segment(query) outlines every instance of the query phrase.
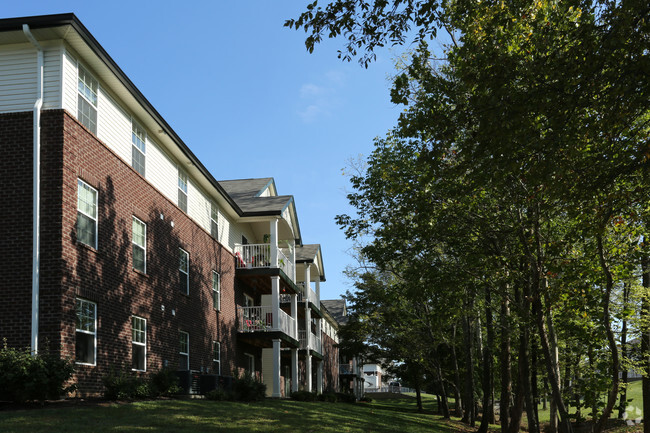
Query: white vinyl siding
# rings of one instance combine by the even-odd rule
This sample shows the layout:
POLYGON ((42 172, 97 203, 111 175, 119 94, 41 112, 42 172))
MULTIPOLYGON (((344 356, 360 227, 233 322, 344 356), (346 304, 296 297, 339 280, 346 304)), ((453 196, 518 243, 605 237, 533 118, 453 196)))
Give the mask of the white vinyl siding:
POLYGON ((198 223, 203 228, 210 233, 210 221, 211 203, 209 197, 206 197, 202 191, 198 188, 193 179, 188 178, 188 207, 187 211, 190 217, 198 223))
MULTIPOLYGON (((0 51, 0 112, 32 111, 37 95, 37 51, 31 44, 23 44, 3 47, 0 51)), ((61 88, 60 84, 61 70, 61 49, 57 46, 52 47, 44 47, 43 104, 43 109, 60 108, 61 104, 61 88)))
POLYGON ((97 137, 101 140, 122 159, 130 164, 131 158, 131 118, 122 109, 106 92, 100 84, 98 94, 97 137))
POLYGON ((62 98, 63 108, 76 117, 77 109, 77 63, 75 58, 66 50, 63 54, 62 60, 63 64, 62 79, 63 79, 62 90, 62 98))
POLYGON ((176 204, 177 196, 177 169, 176 165, 162 150, 158 144, 148 139, 147 142, 147 153, 146 157, 147 171, 147 179, 172 202, 176 204))

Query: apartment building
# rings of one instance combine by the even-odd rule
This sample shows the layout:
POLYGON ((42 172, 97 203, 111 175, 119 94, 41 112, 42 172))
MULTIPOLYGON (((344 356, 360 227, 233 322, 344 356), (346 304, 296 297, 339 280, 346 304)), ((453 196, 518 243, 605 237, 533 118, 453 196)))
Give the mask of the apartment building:
POLYGON ((326 280, 319 244, 304 244, 293 196, 280 195, 272 178, 217 181, 73 14, 0 19, 0 145, 3 151, 0 170, 2 176, 0 242, 5 255, 0 264, 0 335, 10 346, 46 350, 75 359, 79 395, 96 395, 102 392, 101 378, 118 366, 142 375, 166 366, 188 373, 188 378, 202 375, 225 376, 246 370, 266 381, 270 397, 283 397, 293 390, 338 389, 336 334, 336 321, 320 307, 320 284, 326 280))

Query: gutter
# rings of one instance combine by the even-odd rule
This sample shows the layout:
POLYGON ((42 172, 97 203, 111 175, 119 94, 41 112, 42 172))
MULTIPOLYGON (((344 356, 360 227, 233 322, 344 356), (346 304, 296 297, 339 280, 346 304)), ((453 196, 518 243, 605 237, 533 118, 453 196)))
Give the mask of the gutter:
POLYGON ((30 31, 29 24, 23 24, 22 28, 26 37, 34 46, 37 52, 37 95, 33 110, 33 231, 32 236, 33 240, 32 247, 32 297, 31 332, 30 346, 32 354, 36 355, 38 351, 39 317, 40 273, 40 148, 41 144, 40 129, 40 124, 41 110, 43 103, 43 50, 30 31))

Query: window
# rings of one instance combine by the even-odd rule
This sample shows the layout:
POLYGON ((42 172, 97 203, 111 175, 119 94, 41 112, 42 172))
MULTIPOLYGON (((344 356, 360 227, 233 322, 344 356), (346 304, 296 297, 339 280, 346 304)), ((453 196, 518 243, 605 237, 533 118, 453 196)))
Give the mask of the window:
POLYGON ((140 317, 132 316, 132 369, 140 371, 146 371, 146 320, 140 317))
POLYGON ((78 197, 77 234, 77 240, 82 243, 97 249, 97 191, 78 178, 78 197))
POLYGON ((75 359, 77 363, 83 364, 96 365, 96 304, 92 302, 80 299, 76 299, 76 322, 75 359))
POLYGON ((189 255, 184 249, 179 249, 179 254, 180 258, 179 263, 179 273, 180 289, 183 294, 189 295, 189 255))
POLYGON ((252 354, 246 353, 244 354, 246 361, 246 368, 245 366, 246 371, 250 373, 250 374, 254 374, 255 370, 255 358, 252 354))
POLYGON ((179 169, 178 174, 178 205, 183 211, 187 212, 187 206, 188 184, 188 179, 186 174, 179 169))
POLYGON ((216 341, 212 342, 213 361, 213 365, 212 369, 213 369, 212 373, 219 375, 221 374, 220 365, 220 342, 216 341))
POLYGON ((247 308, 249 307, 253 307, 254 306, 254 302, 253 298, 246 294, 244 294, 244 308, 244 318, 245 320, 249 320, 253 317, 252 316, 251 308, 247 308))
POLYGON ((83 67, 79 66, 78 77, 78 120, 94 134, 97 134, 97 104, 98 100, 97 96, 98 90, 98 82, 83 67))
POLYGON ((189 370, 189 334, 186 332, 180 331, 180 336, 179 359, 179 370, 189 370))
POLYGON ((215 203, 211 203, 210 225, 211 234, 213 238, 218 239, 218 211, 217 207, 215 203))
POLYGON ((132 254, 133 268, 141 272, 146 273, 146 224, 137 218, 133 216, 132 227, 132 254))
POLYGON ((132 120, 132 165, 135 170, 143 176, 145 176, 145 166, 146 144, 146 133, 143 128, 139 126, 136 122, 132 120))
POLYGON ((212 283, 213 305, 214 310, 220 310, 220 274, 213 270, 212 277, 212 283))

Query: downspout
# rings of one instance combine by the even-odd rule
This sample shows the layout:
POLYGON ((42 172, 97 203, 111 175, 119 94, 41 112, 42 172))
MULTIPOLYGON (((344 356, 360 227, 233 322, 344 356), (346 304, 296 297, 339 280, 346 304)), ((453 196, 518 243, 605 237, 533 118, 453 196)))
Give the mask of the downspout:
POLYGON ((32 303, 31 326, 31 351, 34 356, 38 353, 39 315, 39 297, 40 287, 39 283, 40 271, 40 160, 40 123, 41 109, 43 102, 43 50, 32 34, 27 24, 23 24, 23 31, 26 37, 37 50, 37 97, 33 109, 33 210, 32 279, 32 303))

